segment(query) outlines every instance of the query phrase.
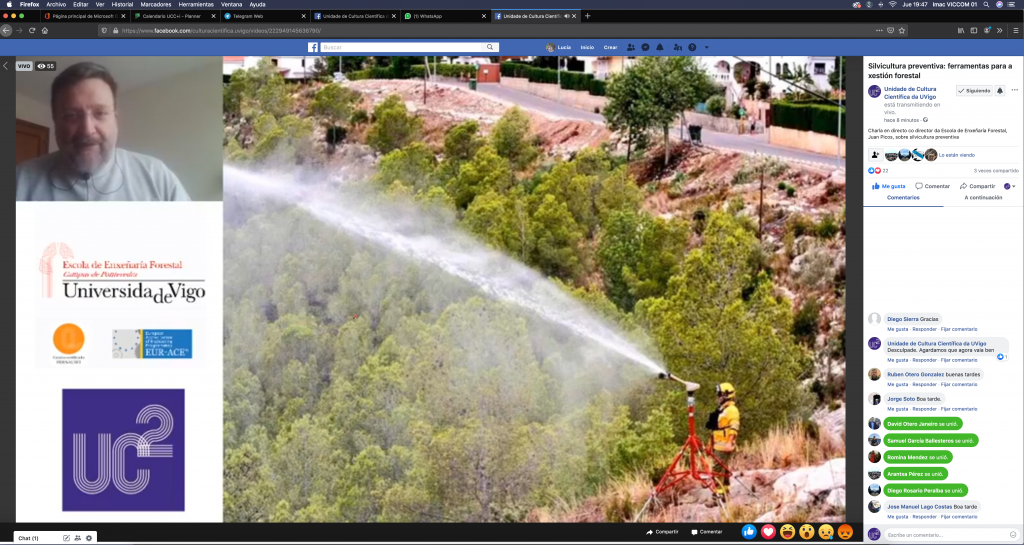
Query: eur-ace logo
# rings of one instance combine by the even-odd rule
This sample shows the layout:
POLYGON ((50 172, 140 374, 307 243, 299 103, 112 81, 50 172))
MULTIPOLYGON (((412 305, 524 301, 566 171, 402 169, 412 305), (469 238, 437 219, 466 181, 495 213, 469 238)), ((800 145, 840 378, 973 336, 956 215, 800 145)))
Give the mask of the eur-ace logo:
POLYGON ((63 390, 63 479, 63 511, 184 511, 184 390, 73 390, 63 390))

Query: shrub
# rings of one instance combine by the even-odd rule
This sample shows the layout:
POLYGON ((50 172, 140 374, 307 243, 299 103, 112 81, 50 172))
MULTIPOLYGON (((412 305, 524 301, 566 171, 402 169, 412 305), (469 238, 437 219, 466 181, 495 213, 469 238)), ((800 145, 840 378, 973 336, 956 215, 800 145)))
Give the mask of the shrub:
POLYGON ((368 112, 364 109, 361 108, 354 111, 351 116, 349 121, 352 126, 363 124, 369 122, 369 116, 368 112))
POLYGON ((393 150, 401 148, 419 139, 423 123, 422 119, 408 113, 405 104, 399 96, 391 95, 383 102, 377 105, 374 110, 374 122, 367 135, 367 143, 381 153, 387 153, 393 150))
POLYGON ((501 76, 506 77, 526 78, 531 82, 535 83, 560 84, 560 88, 568 90, 587 91, 590 95, 605 96, 606 90, 606 82, 595 79, 593 74, 562 70, 560 75, 557 70, 546 68, 540 68, 514 62, 504 62, 501 66, 501 76))
MULTIPOLYGON (((468 77, 475 77, 478 71, 478 66, 471 64, 453 64, 431 63, 430 68, 431 73, 443 77, 457 78, 468 77)), ((414 65, 410 67, 409 75, 413 79, 421 79, 424 77, 425 65, 414 65)))
MULTIPOLYGON (((772 125, 799 130, 816 132, 824 134, 836 134, 837 126, 840 109, 834 105, 826 104, 779 102, 774 102, 771 106, 772 125)), ((843 107, 840 131, 841 137, 845 138, 846 124, 847 115, 843 107)))
POLYGON ((735 119, 740 119, 741 115, 740 114, 741 107, 738 103, 734 103, 730 109, 729 114, 730 112, 730 117, 737 118, 735 119))
POLYGON ((784 190, 787 188, 787 184, 784 182, 779 182, 777 187, 778 187, 779 190, 784 190))
POLYGON ((827 214, 821 219, 816 228, 816 235, 821 238, 829 239, 835 236, 839 231, 839 226, 835 219, 831 214, 827 214))
POLYGON ((791 198, 795 196, 796 194, 796 189, 792 186, 787 186, 786 188, 786 192, 787 196, 791 198))
POLYGON ((810 298, 802 305, 794 317, 793 322, 793 334, 797 341, 808 346, 813 346, 818 327, 818 323, 820 314, 820 305, 816 299, 810 298))
POLYGON ((707 100, 706 105, 707 111, 710 115, 717 116, 721 116, 725 108, 725 100, 724 96, 718 95, 714 95, 707 100))

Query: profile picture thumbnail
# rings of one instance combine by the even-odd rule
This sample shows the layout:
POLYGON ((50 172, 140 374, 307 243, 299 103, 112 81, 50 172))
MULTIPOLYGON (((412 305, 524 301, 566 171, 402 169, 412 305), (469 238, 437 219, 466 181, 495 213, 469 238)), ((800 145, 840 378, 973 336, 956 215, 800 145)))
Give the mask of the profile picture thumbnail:
POLYGON ((881 395, 873 392, 873 393, 869 394, 868 399, 868 403, 873 406, 877 406, 877 405, 881 404, 881 395))
POLYGON ((909 149, 904 148, 899 151, 898 158, 902 161, 910 161, 912 153, 909 149))
POLYGON ((868 439, 868 442, 870 446, 878 446, 881 442, 881 438, 879 434, 871 434, 868 439))
POLYGON ((549 52, 554 52, 555 50, 555 44, 552 42, 550 42, 546 44, 546 51, 549 52))
POLYGON ((881 504, 879 500, 873 500, 868 504, 868 508, 871 513, 876 513, 880 512, 881 508, 881 504))
POLYGON ((929 148, 924 152, 924 156, 926 160, 930 162, 936 160, 938 155, 936 150, 933 148, 929 148))
POLYGON ((885 154, 885 159, 889 161, 895 161, 898 157, 898 150, 890 148, 891 149, 886 149, 885 154))
POLYGON ((880 485, 876 483, 872 483, 868 488, 868 494, 874 497, 880 495, 881 491, 880 485))
POLYGON ((881 373, 880 369, 876 368, 873 368, 869 370, 868 375, 870 379, 870 380, 875 381, 879 380, 881 377, 881 373))
POLYGON ((876 450, 869 451, 868 458, 869 462, 874 463, 878 463, 881 459, 882 456, 880 452, 876 450))
POLYGON ((56 57, 54 71, 20 71, 15 77, 16 148, 16 201, 222 201, 223 188, 223 79, 220 56, 120 56, 56 57))
POLYGON ((881 426, 881 419, 874 417, 870 417, 868 423, 868 427, 873 430, 878 430, 881 426))
POLYGON ((881 475, 881 471, 875 470, 871 470, 873 471, 868 471, 868 477, 873 480, 877 480, 881 475))

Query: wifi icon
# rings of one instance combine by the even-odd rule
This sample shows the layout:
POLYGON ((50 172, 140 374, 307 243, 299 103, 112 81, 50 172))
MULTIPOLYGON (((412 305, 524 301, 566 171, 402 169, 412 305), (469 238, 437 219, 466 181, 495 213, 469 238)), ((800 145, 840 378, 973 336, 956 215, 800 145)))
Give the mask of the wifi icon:
POLYGON ((895 7, 897 3, 896 1, 890 1, 889 4, 891 7, 895 7))

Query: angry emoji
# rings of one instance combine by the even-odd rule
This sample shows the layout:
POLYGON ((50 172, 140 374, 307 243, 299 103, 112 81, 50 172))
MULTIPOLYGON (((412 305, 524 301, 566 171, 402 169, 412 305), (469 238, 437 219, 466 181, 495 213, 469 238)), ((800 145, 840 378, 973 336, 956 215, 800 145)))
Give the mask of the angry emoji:
POLYGON ((823 539, 827 540, 831 540, 833 536, 833 527, 828 524, 824 524, 819 527, 818 532, 819 536, 823 539))
POLYGON ((813 525, 809 524, 805 524, 800 527, 799 533, 802 538, 806 540, 813 539, 815 531, 813 525))
MULTIPOLYGON (((784 524, 780 529, 780 534, 783 539, 788 540, 792 538, 796 535, 796 530, 794 526, 790 524, 784 524)), ((852 528, 851 531, 852 534, 852 528)))
POLYGON ((837 529, 836 533, 842 540, 846 540, 850 539, 853 535, 853 531, 852 527, 848 524, 843 524, 837 529))

